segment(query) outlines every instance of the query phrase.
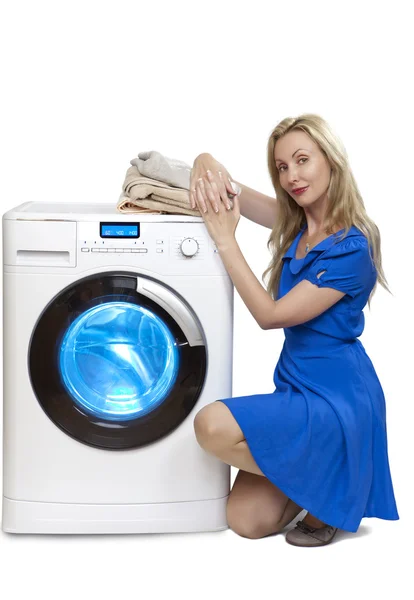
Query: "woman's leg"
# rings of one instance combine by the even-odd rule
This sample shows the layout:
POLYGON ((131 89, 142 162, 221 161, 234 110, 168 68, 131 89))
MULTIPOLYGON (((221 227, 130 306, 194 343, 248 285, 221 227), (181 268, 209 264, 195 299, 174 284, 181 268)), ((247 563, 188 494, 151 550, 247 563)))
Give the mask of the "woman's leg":
POLYGON ((249 449, 243 433, 228 407, 223 403, 218 401, 206 406, 198 412, 194 420, 194 427, 197 440, 200 446, 207 452, 219 458, 227 464, 231 465, 248 472, 264 476, 254 459, 249 449))
POLYGON ((260 538, 276 533, 281 530, 301 512, 302 508, 291 500, 278 488, 265 477, 255 462, 245 441, 243 433, 226 405, 220 402, 214 402, 200 410, 194 421, 194 427, 197 439, 201 447, 221 460, 240 469, 235 481, 227 502, 227 519, 230 528, 241 536, 251 538, 260 538))
POLYGON ((278 533, 298 515, 303 509, 289 498, 278 488, 266 478, 240 470, 237 475, 227 502, 227 520, 230 528, 239 535, 252 539, 257 539, 278 533))

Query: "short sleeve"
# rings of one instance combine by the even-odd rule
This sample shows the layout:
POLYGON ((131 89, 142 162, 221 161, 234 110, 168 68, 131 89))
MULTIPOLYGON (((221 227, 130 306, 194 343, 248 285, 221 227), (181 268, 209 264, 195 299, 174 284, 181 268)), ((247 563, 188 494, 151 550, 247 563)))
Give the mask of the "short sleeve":
POLYGON ((367 238, 359 238, 346 239, 334 245, 319 257, 315 261, 310 267, 304 278, 308 280, 319 287, 328 287, 336 289, 345 293, 353 298, 358 294, 368 288, 371 290, 376 280, 376 270, 371 258, 367 238), (322 275, 318 276, 322 271, 322 275))

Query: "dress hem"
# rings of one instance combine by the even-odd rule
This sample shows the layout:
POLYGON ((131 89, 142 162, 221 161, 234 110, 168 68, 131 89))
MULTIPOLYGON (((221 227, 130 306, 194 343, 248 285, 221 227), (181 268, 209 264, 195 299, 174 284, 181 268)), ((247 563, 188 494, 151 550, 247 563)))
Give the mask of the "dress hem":
POLYGON ((379 518, 385 520, 400 520, 398 515, 391 517, 383 517, 372 514, 364 514, 359 522, 357 526, 344 525, 346 518, 340 521, 330 516, 328 518, 322 511, 312 509, 312 502, 305 498, 295 491, 294 491, 282 482, 282 486, 277 479, 272 475, 270 476, 266 473, 267 469, 263 468, 263 464, 261 458, 257 458, 247 436, 230 407, 226 404, 224 399, 220 400, 215 401, 224 403, 232 413, 242 431, 245 436, 245 440, 256 463, 265 476, 270 481, 294 502, 307 511, 314 517, 331 526, 335 527, 344 531, 348 531, 353 533, 357 533, 362 518, 379 518))

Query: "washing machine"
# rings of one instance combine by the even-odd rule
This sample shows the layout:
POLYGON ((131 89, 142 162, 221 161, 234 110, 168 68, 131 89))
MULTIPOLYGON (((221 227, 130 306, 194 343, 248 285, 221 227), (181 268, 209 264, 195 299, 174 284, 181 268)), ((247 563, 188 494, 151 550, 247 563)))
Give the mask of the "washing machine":
POLYGON ((227 529, 226 504, 230 489, 230 467, 199 447, 194 433, 194 416, 203 406, 232 394, 233 286, 201 216, 120 213, 110 204, 27 202, 3 214, 4 363, 3 514, 2 527, 5 532, 52 534, 199 532, 227 529))

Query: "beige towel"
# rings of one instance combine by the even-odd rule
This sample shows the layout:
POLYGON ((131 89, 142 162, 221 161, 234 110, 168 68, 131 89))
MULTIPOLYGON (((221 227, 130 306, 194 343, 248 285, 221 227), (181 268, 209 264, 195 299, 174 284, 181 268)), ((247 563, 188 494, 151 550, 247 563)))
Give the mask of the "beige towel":
POLYGON ((162 214, 183 214, 201 217, 201 213, 198 210, 182 208, 178 208, 174 206, 166 204, 158 200, 150 199, 154 196, 150 198, 137 200, 132 202, 125 196, 121 195, 119 202, 120 206, 119 211, 125 213, 139 213, 162 214))
POLYGON ((153 150, 151 151, 139 152, 138 156, 130 161, 130 165, 135 165, 141 175, 164 182, 171 186, 189 190, 190 186, 191 173, 192 169, 190 165, 180 160, 168 157, 157 151, 153 150))
POLYGON ((120 196, 117 205, 117 209, 121 212, 140 212, 164 214, 186 214, 196 216, 201 216, 198 209, 191 209, 189 195, 189 191, 185 189, 173 187, 164 182, 141 175, 136 166, 131 166, 127 171, 123 186, 123 191, 120 196))

